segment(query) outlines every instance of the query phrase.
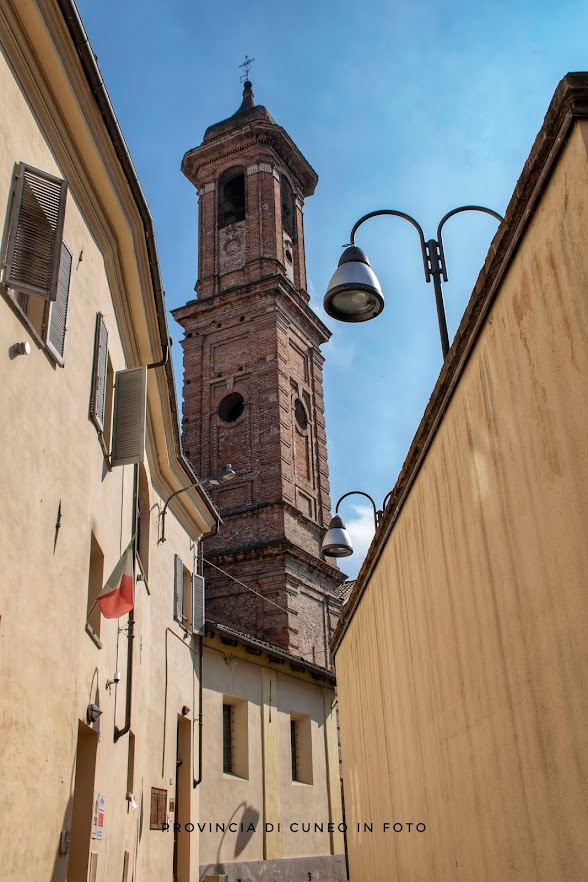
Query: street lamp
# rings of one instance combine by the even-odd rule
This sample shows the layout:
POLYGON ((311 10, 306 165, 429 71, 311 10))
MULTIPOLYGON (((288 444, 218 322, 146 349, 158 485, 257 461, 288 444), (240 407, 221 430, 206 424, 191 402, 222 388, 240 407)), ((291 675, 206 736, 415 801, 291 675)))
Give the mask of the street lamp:
POLYGON ((339 506, 344 499, 351 495, 361 495, 367 498, 371 502, 373 509, 375 530, 377 528, 383 515, 383 511, 390 496, 392 491, 385 496, 381 511, 378 510, 372 497, 362 491, 349 491, 338 500, 335 510, 335 514, 331 520, 321 546, 321 553, 326 556, 335 557, 345 557, 353 554, 353 549, 350 537, 346 527, 345 523, 338 513, 339 506))
POLYGON ((442 238, 442 227, 451 216, 464 211, 478 211, 489 214, 502 222, 502 216, 493 210, 481 206, 470 205, 457 208, 447 213, 440 222, 437 229, 437 238, 426 241, 421 227, 415 219, 400 211, 384 209, 368 213, 357 222, 351 232, 350 241, 339 261, 338 267, 330 281, 324 300, 324 308, 328 315, 338 320, 348 322, 362 322, 376 317, 384 309, 384 299, 380 284, 364 251, 355 245, 355 234, 360 225, 370 218, 381 215, 391 215, 406 219, 418 230, 420 241, 426 282, 433 280, 443 356, 444 360, 449 349, 449 344, 442 292, 441 279, 448 281, 442 238))
POLYGON ((166 501, 163 509, 161 513, 161 536, 159 541, 162 543, 166 541, 165 536, 165 518, 169 504, 173 498, 179 494, 199 485, 203 486, 208 485, 209 487, 221 485, 233 479, 237 475, 229 463, 223 469, 209 478, 200 480, 193 483, 174 492, 166 501))

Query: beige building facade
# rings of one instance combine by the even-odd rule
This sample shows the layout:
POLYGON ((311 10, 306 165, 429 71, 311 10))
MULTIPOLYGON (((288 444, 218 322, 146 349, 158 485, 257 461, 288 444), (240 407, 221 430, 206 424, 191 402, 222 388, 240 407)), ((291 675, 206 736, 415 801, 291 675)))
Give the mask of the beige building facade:
POLYGON ((0 202, 2 206, 2 283, 0 287, 1 412, 0 649, 0 778, 3 794, 0 829, 0 876, 7 882, 100 882, 198 878, 199 844, 182 826, 198 820, 199 650, 203 628, 202 584, 198 575, 198 543, 218 527, 219 515, 182 454, 163 296, 150 217, 74 4, 67 1, 5 2, 0 9, 0 202), (134 536, 134 610, 120 618, 101 618, 95 599, 134 536), (161 515, 170 496, 177 494, 167 507, 164 543, 161 515))
POLYGON ((588 74, 570 74, 560 83, 491 249, 383 519, 342 616, 333 644, 338 684, 351 882, 367 880, 584 880, 588 875, 586 758, 588 751, 586 608, 588 461, 586 445, 588 350, 588 74), (373 824, 373 832, 357 831, 356 822, 373 824))
POLYGON ((280 880, 347 880, 340 778, 334 673, 228 626, 207 620, 203 654, 202 687, 204 773, 200 791, 200 843, 201 877, 216 871, 226 872, 230 882, 240 879, 273 882, 280 880))

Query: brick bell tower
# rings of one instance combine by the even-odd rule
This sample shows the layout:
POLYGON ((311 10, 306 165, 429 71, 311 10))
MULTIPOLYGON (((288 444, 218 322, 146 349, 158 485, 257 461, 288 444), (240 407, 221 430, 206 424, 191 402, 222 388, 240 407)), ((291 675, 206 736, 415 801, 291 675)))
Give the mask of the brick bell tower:
POLYGON ((337 589, 345 577, 319 550, 330 518, 330 507, 320 347, 331 334, 310 308, 306 285, 302 207, 304 198, 313 194, 318 177, 289 137, 263 106, 255 106, 251 82, 246 81, 241 106, 231 117, 206 129, 202 145, 185 153, 181 169, 199 193, 199 233, 197 298, 172 313, 183 328, 184 375, 183 450, 200 476, 212 475, 230 462, 238 477, 211 492, 224 520, 217 535, 205 541, 204 557, 258 592, 261 598, 205 564, 207 617, 279 646, 323 666, 330 666, 329 640, 341 609, 337 589))

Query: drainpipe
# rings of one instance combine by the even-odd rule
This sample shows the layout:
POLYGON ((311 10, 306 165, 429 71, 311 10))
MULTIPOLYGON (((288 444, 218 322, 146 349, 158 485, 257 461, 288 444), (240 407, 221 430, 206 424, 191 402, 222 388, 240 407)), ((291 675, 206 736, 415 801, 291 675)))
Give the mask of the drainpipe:
MULTIPOLYGON (((131 723, 132 693, 133 655, 134 623, 135 625, 134 608, 129 611, 127 627, 127 663, 126 696, 125 725, 120 730, 115 724, 114 731, 114 743, 129 732, 131 723)), ((139 472, 139 464, 135 464, 134 469, 133 492, 133 551, 134 555, 136 551, 138 519, 138 494, 139 472)))
POLYGON ((198 725, 199 729, 198 734, 198 758, 199 778, 192 781, 194 790, 202 781, 203 735, 202 712, 203 688, 202 680, 203 660, 203 636, 200 634, 199 641, 199 704, 198 725))

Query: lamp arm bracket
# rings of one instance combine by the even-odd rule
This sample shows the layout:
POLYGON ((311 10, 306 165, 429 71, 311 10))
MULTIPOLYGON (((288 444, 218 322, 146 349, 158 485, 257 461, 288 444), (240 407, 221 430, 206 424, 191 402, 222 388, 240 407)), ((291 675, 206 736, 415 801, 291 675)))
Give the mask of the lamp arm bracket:
POLYGON ((474 205, 466 205, 452 210, 445 214, 439 223, 437 230, 437 243, 444 282, 448 281, 442 236, 442 229, 446 221, 455 214, 466 211, 477 211, 491 215, 499 221, 503 221, 503 216, 491 209, 482 206, 474 205))
POLYGON ((426 243, 422 228, 418 222, 411 216, 403 212, 395 210, 384 209, 371 212, 365 215, 358 220, 352 229, 350 236, 350 244, 355 247, 355 234, 360 225, 369 219, 376 216, 387 215, 399 217, 409 221, 416 229, 419 235, 424 269, 426 281, 430 282, 430 275, 426 243))
POLYGON ((379 513, 375 503, 371 496, 363 491, 349 491, 342 496, 338 501, 336 505, 335 514, 338 514, 339 505, 344 499, 351 495, 361 495, 367 498, 371 502, 373 509, 375 526, 378 527, 379 517, 378 518, 379 513))

